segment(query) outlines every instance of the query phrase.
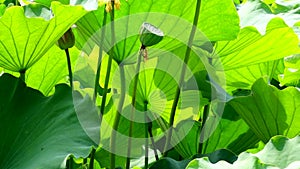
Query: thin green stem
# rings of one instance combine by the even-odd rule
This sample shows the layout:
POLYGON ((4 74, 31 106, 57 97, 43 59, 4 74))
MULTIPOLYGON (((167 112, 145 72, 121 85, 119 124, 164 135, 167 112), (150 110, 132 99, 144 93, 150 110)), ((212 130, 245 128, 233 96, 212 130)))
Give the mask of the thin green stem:
POLYGON ((110 75, 112 62, 114 51, 115 35, 114 18, 114 0, 111 0, 112 6, 112 10, 110 14, 111 14, 111 45, 112 47, 109 54, 108 65, 106 73, 105 82, 103 92, 102 100, 100 110, 100 118, 101 116, 100 124, 101 126, 102 120, 102 115, 103 117, 105 107, 107 94, 108 90, 108 87, 110 75))
MULTIPOLYGON (((97 95, 100 85, 99 84, 101 68, 101 64, 103 56, 103 44, 105 33, 105 27, 106 23, 107 13, 104 7, 104 14, 101 32, 100 43, 99 50, 99 54, 97 66, 97 69, 95 81, 94 92, 93 99, 94 103, 96 103, 97 95)), ((106 96, 105 97, 105 99, 102 100, 102 102, 100 110, 100 117, 99 126, 101 126, 102 121, 102 117, 104 113, 105 101, 106 103, 106 96)), ((91 159, 89 160, 94 161, 95 151, 92 151, 90 155, 91 155, 91 159)), ((108 85, 107 85, 106 90, 104 86, 104 91, 103 95, 105 95, 107 95, 107 89, 108 85)), ((105 84, 108 84, 107 80, 106 82, 105 80, 105 84)), ((91 162, 93 163, 95 162, 91 162)))
POLYGON ((68 48, 66 49, 65 50, 67 61, 68 67, 69 77, 70 85, 73 91, 73 78, 72 73, 71 62, 70 58, 69 49, 68 48))
MULTIPOLYGON (((95 103, 96 101, 97 95, 99 88, 100 73, 101 69, 101 64, 103 56, 103 44, 105 33, 105 27, 107 15, 107 13, 104 7, 104 14, 101 32, 100 43, 99 50, 99 54, 97 66, 97 69, 95 81, 94 92, 93 99, 95 103)), ((103 116, 103 111, 101 113, 103 116)), ((103 106, 102 104, 101 107, 103 106)))
POLYGON ((210 104, 206 104, 208 105, 205 105, 203 112, 203 117, 201 121, 202 121, 201 127, 200 134, 199 142, 198 153, 201 154, 203 149, 203 141, 205 134, 203 130, 207 119, 209 114, 210 108, 210 104))
POLYGON ((68 168, 68 169, 72 169, 73 167, 73 157, 71 156, 69 156, 68 161, 68 166, 67 164, 68 168))
POLYGON ((130 122, 128 138, 128 143, 127 156, 126 165, 126 169, 128 169, 130 168, 130 164, 131 148, 131 140, 133 129, 133 122, 135 110, 136 102, 136 95, 137 87, 139 76, 140 67, 141 59, 143 55, 143 53, 144 47, 142 46, 139 52, 138 58, 137 61, 137 67, 136 67, 133 90, 132 98, 131 102, 132 106, 130 118, 130 122))
POLYGON ((186 51, 184 60, 184 64, 182 66, 180 78, 179 80, 174 99, 172 106, 169 122, 169 130, 167 134, 166 142, 164 152, 164 156, 168 155, 167 154, 167 150, 171 147, 171 140, 173 129, 174 120, 176 111, 176 109, 179 99, 182 84, 184 80, 187 64, 189 60, 192 45, 196 30, 198 22, 200 12, 201 0, 197 0, 196 10, 195 13, 194 17, 193 26, 190 35, 187 48, 186 51))
POLYGON ((116 115, 113 126, 113 130, 111 136, 111 143, 110 164, 110 168, 113 169, 115 168, 115 154, 114 154, 116 151, 116 140, 117 132, 121 115, 124 102, 125 98, 125 78, 124 65, 120 64, 119 67, 120 72, 121 88, 121 92, 118 107, 116 115))
POLYGON ((96 149, 92 148, 92 150, 90 154, 90 158, 89 169, 93 169, 94 167, 94 161, 96 149))
POLYGON ((148 122, 148 131, 151 141, 151 143, 153 147, 156 161, 160 160, 159 159, 156 146, 155 147, 155 142, 153 137, 152 128, 152 123, 148 117, 149 124, 148 122))
POLYGON ((149 142, 148 138, 149 140, 148 136, 149 138, 148 133, 148 123, 147 108, 148 103, 146 100, 144 103, 145 122, 145 134, 144 132, 145 136, 145 161, 144 168, 147 169, 148 167, 148 152, 149 142))
MULTIPOLYGON (((109 80, 110 76, 112 61, 112 57, 113 59, 112 55, 113 51, 111 52, 110 51, 108 62, 107 70, 106 74, 104 87, 103 92, 102 100, 100 110, 101 115, 100 113, 101 118, 103 116, 106 102, 107 95, 108 89, 109 80)), ((101 119, 100 123, 100 125, 102 121, 101 119)), ((113 48, 111 49, 113 50, 113 48)))
MULTIPOLYGON (((121 115, 121 113, 123 106, 125 98, 125 78, 124 65, 120 64, 119 66, 121 82, 121 93, 117 111, 116 114, 113 126, 113 130, 111 136, 110 144, 111 148, 110 159, 110 167, 111 169, 115 169, 116 158, 114 153, 116 152, 116 140, 117 132, 121 115)), ((107 75, 109 76, 106 76, 105 82, 107 82, 107 86, 105 83, 104 89, 106 93, 107 91, 107 90, 109 78, 111 67, 112 60, 114 51, 115 33, 114 22, 114 4, 115 4, 114 0, 111 0, 112 10, 110 14, 111 14, 111 42, 112 46, 111 51, 109 55, 108 68, 110 69, 107 69, 107 75)), ((104 110, 105 105, 106 95, 103 96, 104 101, 102 100, 101 109, 104 110)))

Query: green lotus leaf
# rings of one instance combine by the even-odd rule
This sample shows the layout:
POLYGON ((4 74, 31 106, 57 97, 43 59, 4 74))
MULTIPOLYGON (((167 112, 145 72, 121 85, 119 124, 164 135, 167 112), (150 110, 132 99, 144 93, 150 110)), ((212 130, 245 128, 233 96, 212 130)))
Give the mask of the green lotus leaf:
POLYGON ((190 162, 186 168, 187 169, 234 169, 238 168, 249 169, 279 169, 283 168, 290 169, 300 168, 300 159, 298 155, 297 155, 300 149, 299 143, 300 141, 300 137, 298 136, 292 139, 288 139, 283 136, 275 136, 265 145, 264 149, 255 154, 248 153, 244 152, 239 155, 237 160, 232 164, 225 161, 219 161, 216 163, 211 163, 207 157, 196 159, 190 162))
POLYGON ((213 110, 209 110, 211 111, 207 121, 202 131, 201 130, 201 124, 199 121, 185 120, 180 122, 175 129, 174 135, 174 139, 179 138, 182 136, 186 136, 174 147, 180 155, 185 158, 188 158, 198 153, 199 146, 200 140, 200 134, 202 134, 201 141, 202 143, 203 141, 202 154, 211 153, 219 149, 225 148, 237 154, 241 153, 241 152, 253 147, 259 140, 254 133, 250 130, 248 126, 240 116, 228 105, 225 108, 221 119, 217 113, 213 113, 213 110))
MULTIPOLYGON (((59 0, 59 2, 66 5, 80 5, 84 7, 87 11, 94 10, 96 10, 98 7, 98 0, 59 0)), ((49 8, 51 7, 51 3, 58 0, 19 0, 19 1, 21 4, 22 5, 39 4, 49 8)))
POLYGON ((298 38, 293 29, 287 26, 281 18, 273 18, 268 24, 266 34, 262 35, 253 27, 244 27, 239 34, 237 39, 232 41, 221 41, 216 43, 215 55, 212 56, 212 63, 214 68, 217 69, 217 73, 225 73, 227 89, 229 92, 233 88, 250 88, 255 81, 261 77, 266 76, 277 79, 278 74, 283 72, 284 68, 282 59, 287 56, 294 54, 299 53, 298 38))
POLYGON ((6 6, 4 4, 0 4, 0 16, 2 16, 6 9, 6 6))
POLYGON ((91 149, 91 146, 96 146, 95 142, 89 137, 91 133, 99 133, 99 127, 85 125, 84 131, 80 119, 90 119, 94 111, 86 111, 83 113, 74 109, 74 105, 81 107, 88 102, 80 96, 82 101, 73 105, 71 88, 66 85, 58 85, 54 94, 50 97, 45 97, 38 91, 25 86, 24 82, 8 74, 3 74, 0 78, 0 131, 1 135, 0 144, 0 158, 1 168, 6 169, 41 168, 64 168, 68 156, 72 154, 76 158, 83 157, 87 157, 91 149))
MULTIPOLYGON (((30 68, 27 70, 26 74, 25 81, 27 85, 28 86, 38 90, 44 94, 45 96, 49 96, 49 95, 54 93, 54 87, 59 83, 66 83, 68 82, 67 78, 68 74, 67 65, 67 60, 65 54, 65 52, 57 47, 59 46, 53 45, 40 60, 30 68)), ((72 66, 74 70, 74 68, 75 64, 80 52, 75 47, 70 49, 69 49, 71 60, 72 66)))
MULTIPOLYGON (((167 51, 170 51, 178 47, 180 41, 188 42, 189 33, 190 33, 194 16, 196 4, 196 0, 192 0, 188 1, 182 0, 153 1, 149 0, 143 1, 121 0, 120 10, 115 10, 115 33, 116 39, 113 57, 119 64, 128 58, 132 58, 129 62, 127 59, 126 63, 132 63, 136 61, 136 57, 132 56, 132 54, 138 52, 141 46, 138 35, 140 26, 143 22, 151 23, 163 31, 165 36, 163 40, 154 47, 167 51), (127 28, 123 28, 125 24, 127 28)), ((231 0, 218 1, 216 0, 203 0, 201 6, 201 12, 199 20, 199 30, 208 38, 198 37, 196 35, 195 42, 200 45, 198 41, 209 39, 210 41, 225 40, 230 40, 235 39, 239 31, 239 19, 233 3, 231 0)), ((89 37, 100 46, 100 41, 99 30, 102 29, 104 7, 99 7, 97 11, 91 12, 77 22, 77 26, 78 31, 82 32, 81 35, 86 34, 90 36, 81 36, 81 38, 87 40, 89 37), (92 37, 95 33, 96 36, 92 37)), ((103 45, 106 52, 111 51, 111 30, 109 24, 109 16, 108 14, 106 24, 107 24, 104 45, 103 45)), ((162 52, 154 54, 157 55, 162 52)))
POLYGON ((154 162, 150 169, 164 168, 181 169, 186 167, 189 163, 191 161, 195 158, 198 158, 203 157, 214 163, 219 162, 217 161, 223 160, 232 163, 237 159, 236 154, 235 156, 232 152, 225 149, 221 149, 208 154, 198 154, 190 158, 185 159, 181 161, 177 161, 173 159, 168 157, 162 158, 158 161, 154 162))
POLYGON ((290 1, 277 0, 273 2, 273 5, 268 5, 267 2, 258 0, 254 0, 252 1, 248 1, 242 5, 241 6, 238 12, 241 19, 240 18, 240 23, 242 27, 250 26, 254 26, 260 31, 258 32, 264 33, 266 32, 265 28, 269 22, 271 20, 274 18, 279 17, 283 19, 291 28, 294 24, 300 20, 299 12, 300 8, 298 0, 290 1))
MULTIPOLYGON (((51 7, 51 3, 54 1, 58 1, 56 0, 19 0, 22 5, 36 4, 40 4, 44 6, 49 8, 51 7)), ((59 0, 59 2, 66 5, 70 3, 70 0, 59 0)))
POLYGON ((6 69, 17 72, 24 72, 37 62, 68 29, 81 17, 87 13, 82 6, 75 6, 63 5, 58 2, 52 2, 51 10, 55 16, 48 21, 41 17, 34 17, 30 18, 26 17, 23 7, 12 7, 8 8, 0 19, 0 66, 6 69))
POLYGON ((291 85, 298 86, 299 88, 300 82, 300 56, 299 54, 291 57, 286 58, 284 62, 285 68, 283 73, 280 77, 279 80, 281 85, 291 85))
POLYGON ((237 154, 238 154, 250 148, 253 148, 254 146, 259 140, 258 138, 241 117, 230 105, 226 104, 221 119, 219 116, 214 110, 212 107, 210 115, 204 129, 205 130, 203 134, 207 137, 206 138, 204 136, 203 153, 210 153, 216 150, 220 149, 225 148, 237 154))
POLYGON ((190 161, 186 160, 182 161, 177 161, 171 158, 165 157, 167 158, 163 158, 153 164, 150 168, 151 169, 165 168, 180 169, 184 168, 188 163, 190 161))
POLYGON ((248 96, 240 96, 233 99, 229 103, 241 116, 257 136, 259 138, 266 143, 272 136, 279 135, 284 135, 290 137, 294 137, 299 134, 300 130, 300 125, 296 119, 300 118, 300 93, 298 89, 293 87, 289 87, 282 90, 277 89, 273 86, 269 86, 262 78, 256 81, 252 87, 252 94, 248 96))

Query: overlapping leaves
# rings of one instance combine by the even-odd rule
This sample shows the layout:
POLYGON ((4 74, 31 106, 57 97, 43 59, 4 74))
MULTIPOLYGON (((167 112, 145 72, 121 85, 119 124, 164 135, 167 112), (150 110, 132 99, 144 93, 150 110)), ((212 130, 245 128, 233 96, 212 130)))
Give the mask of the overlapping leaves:
POLYGON ((259 78, 263 76, 269 76, 271 79, 280 73, 282 73, 284 68, 282 59, 287 56, 294 54, 299 53, 298 38, 293 29, 287 26, 281 18, 275 18, 269 22, 267 27, 266 34, 262 36, 254 27, 246 27, 241 30, 237 39, 232 41, 221 41, 216 44, 215 56, 213 54, 213 66, 220 72, 225 71, 227 87, 228 91, 238 88, 248 88, 259 78), (220 57, 220 62, 218 57, 220 57))
POLYGON ((241 96, 234 99, 230 101, 231 106, 237 111, 249 126, 252 130, 262 141, 267 142, 272 136, 279 135, 284 135, 290 137, 294 137, 299 134, 300 130, 300 126, 297 120, 300 114, 300 91, 293 87, 289 87, 283 90, 279 90, 273 86, 269 86, 262 78, 257 80, 252 87, 252 94, 248 96, 241 96))
POLYGON ((300 148, 299 145, 300 137, 298 136, 292 139, 288 139, 282 136, 275 136, 265 145, 264 149, 259 152, 255 154, 248 153, 244 152, 239 155, 237 160, 232 164, 225 161, 220 161, 216 163, 211 163, 207 157, 205 157, 200 159, 196 159, 190 162, 186 168, 187 169, 224 169, 222 168, 231 169, 241 168, 254 169, 268 168, 277 169, 283 168, 290 169, 299 168, 300 160, 299 156, 296 155, 300 148))
MULTIPOLYGON (((156 48, 169 51, 177 48, 180 43, 176 40, 185 38, 186 42, 190 31, 196 4, 196 0, 188 1, 181 0, 173 1, 170 0, 166 1, 138 1, 130 0, 128 1, 121 1, 121 9, 115 11, 115 28, 117 44, 115 47, 113 57, 119 63, 123 61, 134 53, 138 51, 141 45, 138 40, 138 34, 140 25, 144 22, 149 22, 160 28, 166 36, 164 39, 156 48)), ((211 41, 234 39, 237 35, 239 28, 238 24, 239 22, 238 16, 233 4, 230 0, 220 2, 214 1, 208 1, 206 0, 202 2, 200 21, 199 27, 203 34, 211 41), (219 12, 214 12, 219 9, 219 12)), ((103 15, 102 15, 104 8, 98 8, 98 10, 90 13, 78 21, 78 30, 90 37, 94 34, 97 34, 102 27, 103 19, 103 15)), ((104 42, 104 47, 107 53, 113 45, 111 43, 108 35, 104 42)), ((100 38, 98 33, 98 38, 92 37, 92 39, 100 45, 100 38)), ((110 25, 106 29, 107 35, 111 34, 110 29, 110 25)), ((80 38, 88 38, 82 36, 80 38)))

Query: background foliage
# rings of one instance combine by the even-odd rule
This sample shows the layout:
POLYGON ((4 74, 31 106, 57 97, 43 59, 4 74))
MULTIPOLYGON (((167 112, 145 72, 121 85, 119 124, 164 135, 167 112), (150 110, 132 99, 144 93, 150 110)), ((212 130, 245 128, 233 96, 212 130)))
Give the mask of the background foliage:
POLYGON ((163 155, 166 130, 171 125, 169 121, 183 62, 185 57, 194 20, 197 0, 143 0, 115 0, 115 7, 113 11, 106 10, 111 2, 92 0, 73 0, 51 1, 45 0, 25 1, 0 0, 0 168, 111 168, 113 154, 108 151, 112 137, 111 129, 115 121, 119 123, 116 146, 119 152, 127 154, 128 140, 122 138, 120 133, 127 136, 132 129, 132 138, 145 138, 145 134, 150 124, 139 122, 132 123, 126 117, 130 117, 132 98, 136 96, 136 109, 143 110, 146 102, 148 117, 153 119, 150 130, 155 137, 148 146, 143 142, 131 147, 130 165, 126 164, 126 157, 116 155, 114 166, 124 168, 142 168, 149 164, 149 168, 294 168, 300 166, 300 161, 297 157, 300 127, 298 120, 300 115, 300 68, 299 45, 300 29, 299 0, 249 0, 245 1, 231 0, 202 0, 196 32, 190 47, 191 51, 187 66, 188 70, 184 77, 174 122, 174 129, 171 143, 173 148, 163 155), (137 59, 141 44, 138 33, 142 22, 149 22, 162 30, 165 36, 161 42, 148 49, 148 61, 142 61, 136 89, 133 82, 137 65, 137 59), (75 76, 73 81, 68 76, 67 62, 63 51, 55 44, 70 27, 74 31, 76 43, 69 51, 71 58, 71 73, 75 76), (121 108, 123 115, 118 122, 117 105, 121 102, 125 104, 121 108), (100 109, 104 109, 101 126, 99 115, 100 109), (154 152, 157 148, 159 159, 155 159, 154 152), (98 72, 101 80, 94 82, 98 72), (101 69, 98 69, 98 58, 101 62, 101 69), (124 81, 126 91, 121 90, 124 81), (93 101, 94 88, 97 93, 93 101), (124 101, 122 102, 122 92, 124 92, 124 101), (144 155, 149 152, 149 159, 144 155), (122 79, 123 68, 125 80, 122 79), (120 41, 114 42, 113 37, 120 41), (178 140, 184 134, 184 139, 178 140), (75 86, 69 87, 70 82, 75 86))

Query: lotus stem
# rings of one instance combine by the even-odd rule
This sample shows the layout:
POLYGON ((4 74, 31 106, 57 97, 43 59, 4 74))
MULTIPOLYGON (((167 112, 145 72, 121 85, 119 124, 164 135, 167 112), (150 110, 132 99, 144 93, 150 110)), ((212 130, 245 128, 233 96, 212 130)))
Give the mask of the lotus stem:
POLYGON ((25 76, 26 70, 23 70, 18 73, 20 73, 20 77, 19 78, 23 81, 25 82, 25 76))
POLYGON ((144 168, 147 169, 148 167, 148 151, 149 143, 148 138, 149 140, 148 131, 148 123, 147 108, 148 103, 146 100, 144 103, 145 122, 145 163, 144 168))
POLYGON ((110 168, 113 169, 115 168, 115 154, 114 154, 116 150, 116 136, 118 128, 121 115, 124 102, 125 98, 125 78, 124 65, 120 64, 119 66, 121 82, 121 91, 120 98, 116 115, 113 126, 113 130, 111 136, 111 147, 110 160, 111 158, 110 164, 110 168))
MULTIPOLYGON (((119 66, 121 82, 121 91, 120 99, 119 101, 117 110, 116 115, 113 126, 113 130, 111 136, 110 144, 111 148, 110 159, 110 167, 111 169, 115 169, 115 162, 116 164, 115 157, 116 159, 114 152, 115 154, 116 148, 116 139, 118 127, 124 102, 125 98, 125 78, 124 65, 120 64, 119 66)), ((105 82, 104 91, 106 88, 106 93, 107 91, 108 85, 111 68, 111 65, 114 52, 115 33, 114 22, 114 4, 115 4, 114 0, 111 0, 112 9, 110 13, 111 15, 111 42, 112 46, 111 51, 109 55, 108 66, 105 82)), ((106 96, 105 94, 102 98, 102 107, 101 107, 104 111, 106 96)))
POLYGON ((201 127, 200 134, 199 142, 198 153, 201 154, 203 149, 203 141, 205 134, 203 130, 204 127, 209 114, 210 108, 210 104, 208 104, 204 106, 203 115, 201 127))
POLYGON ((136 67, 133 90, 132 98, 131 102, 132 106, 130 118, 130 122, 128 138, 128 143, 127 156, 126 165, 126 169, 128 169, 130 168, 130 164, 131 146, 131 140, 133 129, 133 122, 135 110, 136 102, 136 95, 137 87, 139 76, 140 67, 141 59, 143 55, 143 51, 145 47, 142 46, 139 52, 137 63, 137 67, 136 67))
POLYGON ((67 49, 69 48, 65 49, 65 52, 67 60, 68 67, 69 77, 70 85, 73 91, 73 78, 72 73, 71 62, 70 58, 69 49, 67 49))
MULTIPOLYGON (((105 32, 105 27, 107 15, 105 8, 104 9, 104 15, 101 32, 100 43, 97 65, 97 68, 95 81, 94 92, 93 99, 94 103, 96 103, 97 95, 99 88, 100 73, 101 69, 101 64, 103 56, 103 47, 102 45, 104 40, 105 32)), ((102 100, 102 103, 100 107, 100 117, 99 126, 101 126, 103 114, 104 114, 104 109, 106 100, 106 96, 104 100, 102 100), (103 103, 104 105, 102 105, 103 103)), ((92 162, 93 164, 94 162, 95 153, 94 149, 93 149, 90 155, 90 167, 92 162)), ((107 91, 108 89, 104 87, 103 94, 104 95, 108 95, 107 94, 107 91)), ((107 83, 109 83, 105 81, 105 85, 107 83)), ((90 169, 92 169, 91 167, 90 169)))
MULTIPOLYGON (((100 43, 99 50, 99 54, 97 66, 96 76, 95 81, 94 92, 93 99, 96 103, 97 93, 99 89, 99 84, 101 68, 101 64, 103 56, 103 44, 105 33, 105 27, 106 23, 107 13, 104 7, 104 14, 101 32, 100 43)), ((105 100, 104 101, 104 105, 101 105, 101 109, 100 110, 101 116, 102 116, 104 112, 105 100)), ((107 90, 109 89, 105 89, 103 95, 107 95, 107 90)))
POLYGON ((191 46, 192 48, 193 41, 197 27, 199 16, 200 12, 201 0, 197 0, 196 9, 194 17, 193 25, 189 38, 188 45, 186 51, 184 60, 184 64, 182 66, 180 78, 177 86, 175 95, 171 110, 171 112, 169 122, 169 130, 167 134, 166 142, 164 150, 164 156, 168 155, 167 154, 167 150, 170 148, 171 144, 171 141, 173 129, 174 120, 177 106, 178 104, 180 93, 183 81, 184 81, 185 73, 186 73, 187 63, 188 63, 191 51, 191 46))
POLYGON ((156 146, 155 147, 155 142, 153 137, 152 128, 152 123, 149 118, 150 117, 147 117, 149 122, 147 126, 149 135, 150 137, 151 143, 153 147, 154 152, 156 161, 160 160, 159 159, 156 146))
MULTIPOLYGON (((110 76, 112 62, 113 48, 112 46, 112 51, 110 55, 109 53, 108 65, 106 74, 104 87, 103 92, 102 100, 100 110, 100 114, 101 112, 100 116, 103 117, 101 116, 105 113, 104 112, 106 101, 108 89, 109 80, 110 76)), ((100 124, 102 121, 101 119, 100 124)))
POLYGON ((73 167, 73 157, 71 156, 69 156, 67 163, 67 165, 68 169, 72 169, 73 167))
POLYGON ((89 169, 93 169, 94 167, 94 161, 96 149, 92 148, 92 150, 90 154, 90 160, 89 165, 89 169))

